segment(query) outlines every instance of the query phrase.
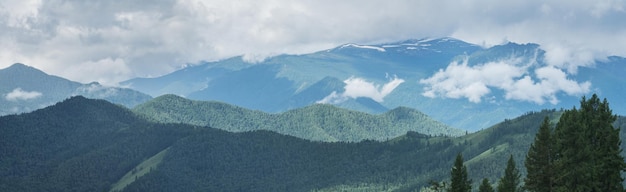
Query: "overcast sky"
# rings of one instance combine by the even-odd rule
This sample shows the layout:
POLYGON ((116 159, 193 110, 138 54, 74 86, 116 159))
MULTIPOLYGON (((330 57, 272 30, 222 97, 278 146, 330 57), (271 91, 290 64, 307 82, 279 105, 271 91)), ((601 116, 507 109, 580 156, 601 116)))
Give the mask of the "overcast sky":
POLYGON ((165 0, 156 1, 136 0, 115 1, 105 0, 73 1, 45 0, 2 0, 0 4, 0 69, 19 62, 41 69, 48 73, 81 82, 97 81, 110 85, 134 77, 158 76, 173 71, 188 63, 217 60, 240 55, 251 61, 258 61, 268 56, 284 53, 299 54, 330 48, 345 43, 370 44, 416 38, 448 36, 484 46, 490 46, 510 41, 520 43, 539 43, 547 52, 547 61, 556 66, 570 66, 587 65, 596 59, 602 59, 609 55, 626 56, 626 4, 624 0, 591 0, 587 1, 569 0, 554 1, 536 0, 514 1, 488 0, 435 0, 431 1, 411 0, 378 1, 368 0, 341 1, 335 0, 286 1, 276 0, 191 0, 187 1, 165 0))

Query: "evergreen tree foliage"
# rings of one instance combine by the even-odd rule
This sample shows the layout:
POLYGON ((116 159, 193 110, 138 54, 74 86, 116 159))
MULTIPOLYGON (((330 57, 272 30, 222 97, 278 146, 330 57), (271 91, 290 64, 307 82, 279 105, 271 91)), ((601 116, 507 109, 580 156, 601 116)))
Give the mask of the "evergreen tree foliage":
POLYGON ((582 97, 580 109, 575 108, 565 111, 555 129, 556 144, 555 147, 555 189, 558 191, 623 191, 621 172, 626 168, 621 152, 619 133, 619 129, 615 129, 612 124, 617 118, 610 109, 606 100, 602 101, 595 94, 589 99, 582 97))
POLYGON ((497 187, 498 191, 499 192, 515 192, 519 191, 520 179, 521 175, 515 165, 515 162, 512 155, 511 155, 507 163, 507 167, 506 167, 504 175, 500 180, 497 187))
POLYGON ((580 118, 576 108, 563 113, 555 129, 555 137, 556 142, 555 149, 555 156, 556 158, 554 163, 555 169, 555 175, 554 179, 556 191, 591 191, 590 186, 591 179, 587 173, 591 173, 590 167, 591 167, 589 158, 591 152, 586 144, 582 135, 584 132, 582 125, 575 120, 580 118))
POLYGON ((479 192, 495 192, 493 188, 489 182, 490 181, 486 178, 484 178, 479 187, 479 192))
POLYGON ((527 154, 525 164, 527 171, 527 175, 525 179, 525 189, 534 192, 548 192, 553 191, 553 183, 554 169, 553 165, 554 155, 554 143, 550 126, 549 118, 545 117, 532 144, 531 145, 527 154))
POLYGON ((451 182, 449 192, 467 192, 471 191, 471 180, 468 179, 467 167, 463 164, 463 158, 461 154, 462 153, 459 153, 456 158, 454 164, 454 165, 451 171, 451 182))

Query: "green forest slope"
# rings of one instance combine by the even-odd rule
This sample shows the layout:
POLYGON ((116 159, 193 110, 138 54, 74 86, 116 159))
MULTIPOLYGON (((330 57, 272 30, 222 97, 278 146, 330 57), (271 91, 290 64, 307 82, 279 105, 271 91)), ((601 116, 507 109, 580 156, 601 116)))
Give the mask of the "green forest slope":
MULTIPOLYGON (((249 131, 234 133, 217 129, 180 124, 162 124, 145 120, 128 109, 103 101, 75 97, 52 106, 31 113, 0 117, 0 191, 109 191, 113 189, 125 191, 351 191, 414 191, 428 185, 430 180, 447 181, 454 157, 461 151, 466 160, 470 177, 475 186, 483 177, 495 181, 502 175, 509 153, 514 156, 520 167, 527 149, 544 116, 557 119, 561 112, 552 110, 529 113, 521 117, 505 121, 487 129, 459 137, 433 137, 415 132, 409 132, 399 137, 385 141, 337 142, 312 141, 268 131, 249 131)), ((615 123, 623 127, 626 123, 626 119, 622 117, 615 123)))
POLYGON ((73 97, 52 106, 30 113, 0 117, 0 191, 106 191, 127 172, 147 158, 152 156, 170 146, 175 142, 189 134, 193 127, 185 125, 158 125, 138 118, 129 110, 102 100, 93 100, 80 97, 73 97))
POLYGON ((379 115, 374 115, 362 112, 347 110, 330 105, 318 104, 277 114, 271 114, 259 111, 250 110, 219 102, 195 101, 172 95, 164 95, 133 108, 134 112, 154 121, 164 123, 182 123, 219 128, 227 131, 236 132, 258 130, 268 130, 305 139, 317 141, 338 141, 385 140, 399 136, 409 131, 417 132, 428 135, 441 135, 456 136, 463 135, 465 131, 447 126, 414 109, 400 107, 379 115))

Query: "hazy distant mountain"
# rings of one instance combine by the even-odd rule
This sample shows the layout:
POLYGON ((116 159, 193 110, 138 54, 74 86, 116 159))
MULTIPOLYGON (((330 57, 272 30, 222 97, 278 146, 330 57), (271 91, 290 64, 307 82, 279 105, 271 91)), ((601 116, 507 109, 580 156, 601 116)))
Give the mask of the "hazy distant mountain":
POLYGON ((157 96, 168 93, 175 94, 198 100, 214 100, 268 112, 281 112, 317 103, 325 103, 365 112, 378 113, 401 106, 417 109, 432 117, 453 127, 474 130, 490 126, 507 118, 513 118, 528 111, 546 108, 569 108, 577 104, 583 93, 590 94, 594 92, 613 101, 616 114, 626 114, 626 98, 622 97, 626 78, 618 78, 626 72, 626 58, 612 57, 606 61, 599 61, 589 67, 581 67, 576 71, 562 71, 546 64, 545 53, 538 44, 521 44, 511 43, 485 48, 451 38, 431 39, 412 40, 374 45, 347 44, 331 49, 303 55, 279 55, 258 63, 246 63, 239 57, 194 65, 161 77, 132 79, 121 83, 134 89, 157 96))
POLYGON ((37 109, 53 104, 75 95, 82 95, 89 98, 105 99, 114 103, 121 104, 128 107, 132 107, 151 99, 150 96, 130 89, 104 86, 97 83, 83 84, 65 79, 60 77, 49 75, 39 70, 32 67, 17 63, 5 69, 0 69, 0 107, 0 115, 28 112, 37 109))
POLYGON ((164 95, 133 108, 134 112, 154 121, 164 123, 182 123, 219 128, 224 130, 237 132, 259 130, 266 130, 310 140, 321 141, 338 141, 385 140, 399 136, 411 131, 427 135, 436 135, 459 136, 466 132, 459 129, 452 128, 442 123, 433 120, 425 114, 413 109, 402 107, 394 109, 379 115, 374 115, 362 112, 348 110, 325 104, 319 104, 291 110, 277 114, 271 114, 260 111, 254 111, 219 102, 195 101, 172 95, 164 95))

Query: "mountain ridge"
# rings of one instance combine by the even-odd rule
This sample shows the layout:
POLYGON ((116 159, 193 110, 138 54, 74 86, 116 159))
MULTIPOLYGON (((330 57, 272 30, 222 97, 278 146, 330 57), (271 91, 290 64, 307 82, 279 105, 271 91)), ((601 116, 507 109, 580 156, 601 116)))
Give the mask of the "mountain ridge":
POLYGON ((268 130, 305 139, 321 141, 357 141, 369 139, 378 140, 384 140, 396 137, 409 131, 413 131, 428 135, 451 135, 455 136, 462 135, 464 131, 452 128, 431 119, 426 115, 416 110, 408 108, 398 108, 385 113, 375 115, 357 111, 353 111, 326 104, 316 104, 279 113, 271 114, 256 110, 250 110, 220 102, 195 101, 174 95, 164 95, 133 108, 134 112, 154 121, 164 123, 187 123, 195 125, 213 127, 231 131, 237 131, 268 130), (255 129, 241 129, 244 127, 252 127, 255 129), (336 130, 337 127, 341 127, 343 131, 336 130), (400 120, 399 116, 406 116, 400 120))
POLYGON ((50 75, 34 67, 19 63, 16 63, 4 69, 0 69, 0 97, 0 107, 0 116, 3 115, 27 112, 48 106, 75 95, 82 95, 86 97, 100 99, 105 99, 109 101, 131 107, 151 99, 150 96, 131 89, 114 87, 103 86, 96 82, 87 84, 83 84, 65 79, 61 77, 50 75))

